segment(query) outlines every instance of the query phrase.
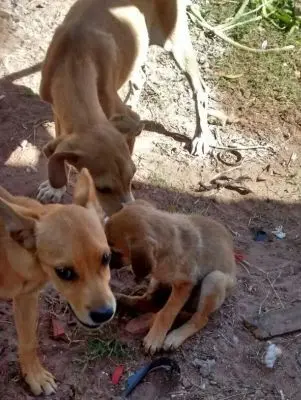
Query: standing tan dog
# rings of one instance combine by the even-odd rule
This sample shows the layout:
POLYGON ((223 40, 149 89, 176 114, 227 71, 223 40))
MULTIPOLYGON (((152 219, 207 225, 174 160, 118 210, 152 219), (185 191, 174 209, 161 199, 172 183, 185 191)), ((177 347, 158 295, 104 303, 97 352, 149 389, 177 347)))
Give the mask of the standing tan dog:
POLYGON ((22 197, 12 196, 0 186, 0 298, 14 300, 14 314, 19 340, 19 356, 22 373, 34 394, 38 395, 43 392, 49 394, 55 391, 56 387, 53 376, 42 367, 37 352, 38 345, 36 336, 38 296, 40 290, 47 281, 51 281, 66 299, 78 320, 87 328, 96 328, 113 317, 116 307, 116 302, 109 285, 110 275, 109 265, 110 251, 101 222, 103 212, 98 203, 92 179, 87 170, 81 170, 74 193, 74 205, 42 205, 37 201, 22 197))
POLYGON ((42 70, 42 78, 40 92, 42 99, 52 104, 55 118, 56 138, 45 147, 45 154, 49 158, 48 171, 49 181, 44 182, 39 189, 38 198, 42 201, 59 201, 64 192, 67 181, 64 163, 68 162, 77 168, 87 167, 94 179, 99 199, 105 211, 110 214, 119 209, 122 203, 132 200, 131 181, 135 171, 131 156, 136 135, 141 132, 142 126, 137 115, 121 101, 117 91, 130 79, 134 92, 130 102, 134 103, 142 86, 137 80, 141 66, 146 60, 149 44, 157 44, 172 52, 175 59, 190 81, 195 97, 197 120, 197 128, 192 144, 192 152, 197 154, 201 149, 206 153, 212 138, 207 123, 207 104, 189 34, 186 16, 186 0, 78 0, 71 8, 62 24, 57 28, 47 53, 42 70))
POLYGON ((147 203, 140 200, 128 205, 108 219, 105 228, 108 242, 112 250, 122 254, 125 263, 130 264, 136 276, 141 277, 151 274, 151 281, 147 292, 142 296, 134 296, 118 295, 117 300, 126 305, 134 307, 143 300, 151 298, 159 284, 170 285, 172 289, 171 294, 166 304, 156 315, 150 330, 144 340, 145 349, 152 353, 162 348, 166 350, 180 346, 186 339, 200 330, 207 324, 208 316, 222 305, 226 297, 235 284, 236 266, 234 256, 232 237, 225 227, 211 219, 201 216, 190 216, 178 214, 171 214, 158 210, 147 203), (168 333, 172 326, 177 316, 191 295, 192 291, 201 280, 202 282, 197 310, 187 322, 179 328, 168 333))

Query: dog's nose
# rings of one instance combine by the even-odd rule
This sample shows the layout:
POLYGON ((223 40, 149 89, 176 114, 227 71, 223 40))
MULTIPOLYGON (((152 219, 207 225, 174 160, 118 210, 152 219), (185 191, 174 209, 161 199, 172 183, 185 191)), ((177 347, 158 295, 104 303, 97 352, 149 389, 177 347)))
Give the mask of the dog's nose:
POLYGON ((103 307, 101 308, 95 309, 91 311, 90 312, 90 317, 94 323, 99 324, 100 324, 109 320, 113 316, 114 312, 113 308, 109 307, 103 307))
POLYGON ((121 203, 124 204, 131 203, 135 201, 135 199, 132 193, 133 192, 129 192, 125 194, 124 194, 121 199, 121 203))

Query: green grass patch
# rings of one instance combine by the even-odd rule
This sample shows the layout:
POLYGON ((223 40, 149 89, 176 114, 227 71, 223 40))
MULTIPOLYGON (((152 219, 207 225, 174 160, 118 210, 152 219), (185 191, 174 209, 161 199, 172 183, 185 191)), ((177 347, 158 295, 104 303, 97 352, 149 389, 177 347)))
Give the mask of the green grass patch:
MULTIPOLYGON (((268 48, 292 45, 296 48, 290 51, 281 51, 273 53, 253 53, 239 49, 223 41, 226 50, 220 58, 214 61, 214 69, 212 77, 219 91, 231 92, 242 91, 245 98, 252 99, 251 103, 259 106, 263 103, 277 102, 277 107, 284 109, 291 107, 299 106, 301 101, 301 18, 298 14, 292 0, 249 0, 245 7, 241 16, 234 19, 235 28, 224 31, 228 36, 241 44, 257 49, 264 47, 268 48), (245 24, 239 24, 251 18, 260 18, 255 21, 245 24)), ((207 22, 213 26, 226 24, 231 22, 244 2, 232 0, 213 0, 204 8, 200 8, 201 13, 207 22)))
POLYGON ((103 340, 94 338, 88 340, 87 359, 90 361, 100 358, 112 358, 120 360, 121 359, 125 359, 129 357, 130 351, 129 347, 125 344, 115 339, 109 340, 103 340))
MULTIPOLYGON (((300 79, 301 63, 301 53, 300 48, 289 52, 284 52, 264 54, 255 54, 229 47, 225 54, 216 63, 216 68, 220 76, 217 80, 217 87, 220 89, 233 89, 244 90, 248 98, 254 97, 263 102, 276 100, 284 105, 295 105, 300 104, 301 98, 301 83, 300 79), (226 75, 230 76, 241 75, 236 79, 226 79, 226 75)), ((284 32, 278 31, 264 23, 257 26, 250 26, 248 32, 246 28, 238 30, 235 39, 250 46, 255 47, 267 40, 272 46, 283 46, 288 44, 292 44, 296 45, 297 39, 292 36, 287 38, 284 32)))

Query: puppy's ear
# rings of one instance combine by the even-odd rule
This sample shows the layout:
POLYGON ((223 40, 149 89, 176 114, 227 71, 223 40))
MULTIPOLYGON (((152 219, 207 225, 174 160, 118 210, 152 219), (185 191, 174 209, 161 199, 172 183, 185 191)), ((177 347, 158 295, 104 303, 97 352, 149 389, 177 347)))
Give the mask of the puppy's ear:
POLYGON ((102 221, 104 218, 104 213, 98 201, 97 197, 94 183, 92 178, 87 168, 83 168, 78 175, 76 184, 74 189, 73 198, 73 203, 82 206, 86 208, 94 208, 97 212, 102 221))
POLYGON ((53 188, 61 188, 67 184, 67 178, 65 168, 65 161, 72 165, 78 169, 80 169, 81 162, 83 155, 78 149, 77 151, 76 140, 77 140, 75 135, 70 135, 72 136, 58 138, 51 141, 45 146, 43 150, 45 155, 49 158, 48 163, 48 178, 50 183, 53 188))
POLYGON ((13 206, 13 205, 0 198, 0 223, 2 222, 6 230, 14 240, 22 246, 27 249, 34 249, 36 246, 35 234, 35 230, 36 222, 34 218, 22 215, 22 207, 17 206, 13 206))
POLYGON ((138 281, 149 275, 155 266, 156 262, 156 243, 153 239, 149 238, 148 239, 141 241, 134 242, 130 247, 130 255, 133 273, 138 281))
POLYGON ((144 129, 144 125, 139 119, 135 119, 129 116, 125 115, 118 114, 110 118, 110 121, 114 126, 117 130, 131 138, 138 136, 142 131, 144 129))

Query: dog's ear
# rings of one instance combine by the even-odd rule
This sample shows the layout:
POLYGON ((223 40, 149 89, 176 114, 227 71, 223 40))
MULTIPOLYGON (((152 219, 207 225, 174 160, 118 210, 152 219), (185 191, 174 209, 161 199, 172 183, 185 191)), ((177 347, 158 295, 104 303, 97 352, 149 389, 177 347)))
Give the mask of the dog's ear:
POLYGON ((67 179, 65 167, 65 161, 72 165, 78 169, 80 169, 81 163, 83 156, 82 152, 78 149, 77 143, 77 138, 75 134, 73 134, 66 137, 59 137, 49 142, 43 149, 44 154, 48 157, 48 178, 50 183, 53 188, 61 188, 67 184, 67 179))
POLYGON ((119 114, 117 114, 110 118, 110 121, 117 130, 123 134, 127 135, 130 139, 137 136, 141 133, 144 128, 144 124, 138 119, 135 119, 127 115, 119 114))
POLYGON ((78 169, 79 161, 80 163, 81 156, 80 152, 74 151, 63 151, 61 152, 57 152, 53 154, 50 158, 48 162, 48 178, 50 183, 53 188, 61 188, 67 184, 67 178, 65 168, 65 161, 74 166, 78 169))
POLYGON ((87 168, 83 168, 78 175, 76 184, 74 189, 73 198, 73 202, 78 205, 82 206, 86 208, 94 208, 97 212, 102 221, 104 218, 104 213, 99 203, 97 198, 95 186, 92 178, 87 168))
POLYGON ((22 215, 22 207, 12 205, 1 198, 0 199, 0 223, 2 222, 6 230, 14 240, 22 246, 27 249, 34 249, 36 246, 35 234, 35 230, 36 222, 34 218, 22 215))
POLYGON ((132 269, 135 276, 138 281, 149 275, 155 266, 156 262, 156 242, 150 238, 145 239, 147 240, 140 241, 136 241, 130 245, 130 254, 132 269))
POLYGON ((50 158, 52 156, 56 149, 58 145, 62 142, 63 138, 64 137, 60 136, 50 141, 44 146, 42 150, 44 154, 47 158, 50 158))

